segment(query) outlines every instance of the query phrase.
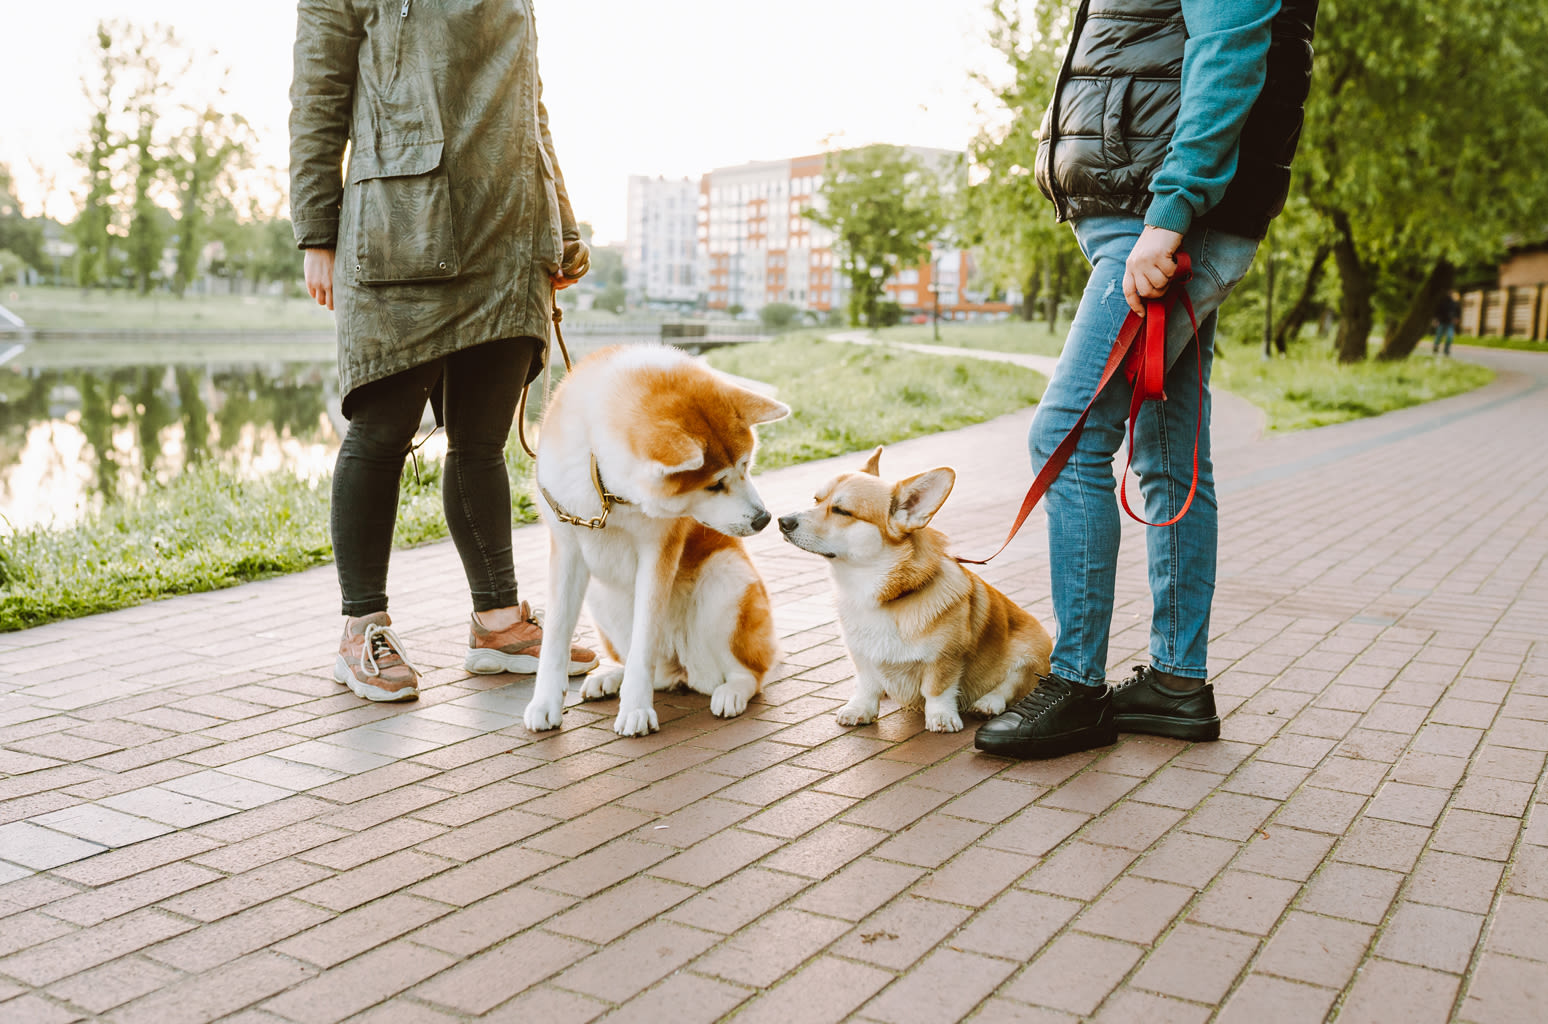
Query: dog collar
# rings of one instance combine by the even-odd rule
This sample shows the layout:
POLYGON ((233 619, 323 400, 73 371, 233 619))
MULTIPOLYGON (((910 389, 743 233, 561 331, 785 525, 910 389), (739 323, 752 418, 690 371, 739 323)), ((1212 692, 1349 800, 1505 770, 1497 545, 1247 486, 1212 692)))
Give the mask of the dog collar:
POLYGON ((539 490, 559 520, 564 523, 589 529, 601 529, 605 527, 613 504, 630 504, 626 499, 608 491, 601 480, 598 463, 594 453, 590 455, 591 478, 601 505, 601 511, 599 515, 589 518, 581 518, 566 511, 539 482, 538 486, 539 490))

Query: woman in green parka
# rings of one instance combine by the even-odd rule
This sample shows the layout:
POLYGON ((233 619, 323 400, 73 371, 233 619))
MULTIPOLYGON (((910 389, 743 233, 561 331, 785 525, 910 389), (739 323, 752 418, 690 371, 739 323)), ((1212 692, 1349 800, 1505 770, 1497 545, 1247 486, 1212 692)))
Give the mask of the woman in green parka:
MULTIPOLYGON (((417 697, 419 676, 387 618, 386 581, 401 473, 427 402, 432 400, 449 436, 442 492, 448 526, 468 578, 473 606, 467 665, 473 671, 534 671, 543 635, 527 603, 517 601, 509 486, 503 455, 521 389, 544 366, 554 295, 586 272, 590 254, 577 229, 542 105, 532 0, 300 0, 291 95, 291 208, 309 294, 336 313, 343 412, 349 423, 332 480, 331 529, 346 621, 334 678, 370 701, 417 697)), ((598 662, 592 651, 571 647, 571 672, 585 672, 598 662)))

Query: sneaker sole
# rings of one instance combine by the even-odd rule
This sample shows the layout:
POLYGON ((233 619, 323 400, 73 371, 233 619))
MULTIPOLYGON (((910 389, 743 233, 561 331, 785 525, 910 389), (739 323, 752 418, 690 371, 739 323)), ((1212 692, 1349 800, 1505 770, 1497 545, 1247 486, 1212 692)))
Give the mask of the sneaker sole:
POLYGON ((974 744, 977 749, 994 755, 1027 759, 1049 759, 1100 747, 1114 745, 1117 741, 1117 729, 1109 724, 1045 739, 1031 740, 1023 738, 1002 741, 976 734, 974 744))
MULTIPOLYGON (((497 674, 501 673, 532 674, 537 672, 539 661, 538 657, 522 654, 508 654, 492 649, 477 648, 469 650, 464 661, 464 670, 476 674, 497 674)), ((594 658, 589 662, 570 661, 567 674, 573 676, 587 673, 597 667, 599 660, 594 658)))
POLYGON ((1168 716, 1136 714, 1115 715, 1114 723, 1118 731, 1160 736, 1198 742, 1217 741, 1220 734, 1220 722, 1218 717, 1207 719, 1187 719, 1168 716))
POLYGON ((393 702, 417 699, 418 695, 417 686, 399 690, 391 691, 362 682, 356 677, 343 656, 339 654, 336 658, 333 674, 335 681, 346 686, 359 697, 376 702, 393 702))

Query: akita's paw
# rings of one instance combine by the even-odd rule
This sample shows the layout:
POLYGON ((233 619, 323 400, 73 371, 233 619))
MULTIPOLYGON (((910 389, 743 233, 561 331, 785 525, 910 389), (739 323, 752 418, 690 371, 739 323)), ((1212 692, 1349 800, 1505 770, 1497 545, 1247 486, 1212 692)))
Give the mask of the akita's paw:
POLYGON ((623 737, 644 736, 659 730, 659 723, 657 714, 652 707, 620 712, 615 719, 614 728, 615 733, 623 737))
POLYGON ((953 733, 961 731, 964 723, 960 715, 954 710, 945 712, 927 711, 925 716, 927 730, 939 733, 953 733))
POLYGON ((970 706, 969 710, 973 713, 987 717, 997 716, 1005 710, 1006 702, 1002 695, 995 693, 989 693, 970 706))
POLYGON ((562 697, 559 701, 548 701, 534 696, 524 711, 523 720, 527 729, 534 732, 541 732, 558 728, 561 724, 563 705, 562 697))
POLYGON ((876 709, 868 708, 862 705, 846 704, 836 712, 836 720, 838 724, 846 726, 856 726, 869 724, 875 722, 877 715, 876 709))
POLYGON ((716 688, 711 695, 710 707, 714 715, 725 718, 738 716, 746 710, 749 702, 749 694, 736 685, 727 683, 716 688))
POLYGON ((591 701, 609 699, 619 692, 624 676, 624 669, 620 666, 601 672, 594 672, 589 675, 581 686, 580 693, 583 700, 591 701))

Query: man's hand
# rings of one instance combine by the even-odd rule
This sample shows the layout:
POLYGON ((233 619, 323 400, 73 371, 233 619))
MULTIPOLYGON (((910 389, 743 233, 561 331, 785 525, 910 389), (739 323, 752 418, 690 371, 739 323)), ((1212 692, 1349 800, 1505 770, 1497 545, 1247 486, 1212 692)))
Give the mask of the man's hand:
POLYGON ((565 243, 564 252, 559 270, 552 278, 556 289, 566 288, 575 283, 589 271, 590 251, 586 243, 578 238, 565 243))
POLYGON ((1143 300, 1161 298, 1177 269, 1175 254, 1183 242, 1183 236, 1177 232, 1146 225, 1127 260, 1123 282, 1124 294, 1129 306, 1138 314, 1144 315, 1143 300))
POLYGON ((335 250, 330 248, 307 248, 304 257, 304 279, 308 293, 320 305, 326 306, 330 310, 334 310, 334 297, 333 282, 335 258, 335 250))

